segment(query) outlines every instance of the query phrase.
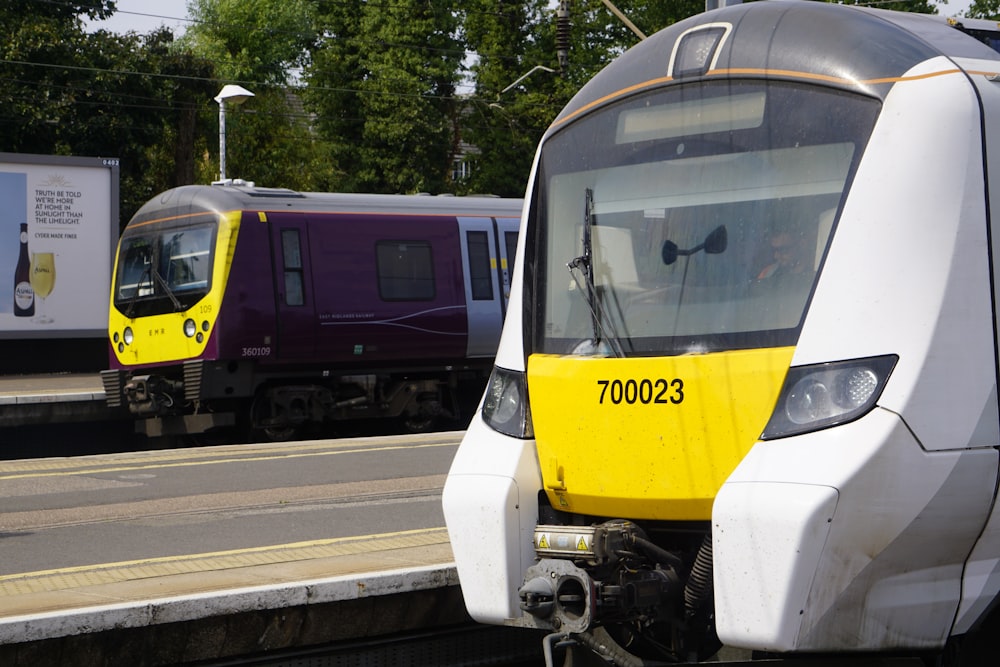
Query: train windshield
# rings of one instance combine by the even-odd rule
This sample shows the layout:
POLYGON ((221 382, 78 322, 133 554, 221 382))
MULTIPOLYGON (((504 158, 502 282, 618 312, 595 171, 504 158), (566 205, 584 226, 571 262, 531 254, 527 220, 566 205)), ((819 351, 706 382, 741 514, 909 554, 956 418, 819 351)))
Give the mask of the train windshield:
POLYGON ((214 224, 180 229, 145 229, 137 233, 126 233, 120 244, 114 299, 116 308, 129 317, 145 316, 186 310, 207 294, 211 287, 213 247, 215 232, 214 224))
POLYGON ((840 205, 880 109, 878 100, 819 87, 753 81, 675 86, 635 96, 578 119, 552 136, 543 146, 532 213, 536 267, 528 301, 535 304, 533 346, 537 352, 629 356, 679 354, 794 344, 829 241, 840 205))

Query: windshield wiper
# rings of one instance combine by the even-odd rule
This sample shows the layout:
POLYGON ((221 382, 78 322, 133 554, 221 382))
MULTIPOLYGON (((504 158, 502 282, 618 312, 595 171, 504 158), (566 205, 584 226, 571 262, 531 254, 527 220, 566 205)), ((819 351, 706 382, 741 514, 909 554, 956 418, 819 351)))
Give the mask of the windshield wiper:
POLYGON ((584 222, 582 242, 584 254, 566 263, 578 289, 585 290, 585 300, 589 308, 592 320, 594 349, 599 349, 602 340, 606 342, 616 357, 623 357, 624 354, 610 318, 602 317, 603 309, 595 282, 593 263, 593 247, 594 203, 593 190, 586 187, 585 192, 584 222), (582 270, 585 281, 585 286, 581 285, 576 272, 578 269, 582 270), (605 322, 613 330, 611 336, 605 330, 605 322))
POLYGON ((154 278, 170 299, 175 308, 175 312, 183 310, 183 307, 181 303, 177 298, 163 277, 159 273, 155 268, 151 270, 154 278))
POLYGON ((125 315, 131 319, 134 315, 135 306, 141 290, 144 281, 147 277, 151 278, 160 286, 171 301, 174 307, 175 312, 183 310, 183 306, 174 294, 165 280, 153 266, 152 261, 144 270, 137 281, 135 291, 132 296, 125 311, 125 315))
POLYGON ((152 267, 150 263, 143 271, 136 282, 135 290, 126 308, 125 313, 126 316, 131 319, 134 315, 134 311, 137 300, 140 294, 141 287, 145 278, 150 275, 152 267))

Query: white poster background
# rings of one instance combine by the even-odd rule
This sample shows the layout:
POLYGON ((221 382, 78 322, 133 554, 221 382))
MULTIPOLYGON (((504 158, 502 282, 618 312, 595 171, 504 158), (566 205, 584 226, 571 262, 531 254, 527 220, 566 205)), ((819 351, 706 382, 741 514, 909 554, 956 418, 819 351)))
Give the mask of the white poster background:
POLYGON ((94 166, 0 162, 0 338, 80 335, 106 332, 109 300, 113 243, 117 236, 117 160, 102 160, 98 158, 64 158, 76 162, 94 161, 94 166), (53 253, 55 261, 55 283, 51 293, 44 301, 35 296, 35 316, 18 318, 13 312, 14 275, 18 259, 20 223, 27 223, 29 256, 35 253, 53 253), (14 192, 10 185, 18 182, 25 183, 23 193, 14 192))

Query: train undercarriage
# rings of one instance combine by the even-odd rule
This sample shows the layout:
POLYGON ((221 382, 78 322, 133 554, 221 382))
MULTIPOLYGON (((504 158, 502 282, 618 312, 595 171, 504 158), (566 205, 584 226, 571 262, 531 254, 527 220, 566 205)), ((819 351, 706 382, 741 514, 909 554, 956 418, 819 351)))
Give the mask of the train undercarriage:
MULTIPOLYGON (((395 420, 407 432, 425 432, 444 422, 457 422, 467 416, 471 405, 461 397, 481 395, 487 375, 478 369, 418 370, 387 370, 375 373, 335 375, 329 372, 260 372, 248 364, 234 363, 223 364, 195 361, 182 366, 153 369, 139 376, 122 371, 104 371, 102 377, 107 397, 118 396, 118 404, 127 408, 137 419, 137 431, 151 437, 198 434, 236 429, 257 440, 282 441, 302 436, 305 431, 336 423, 370 420, 395 420)), ((109 397, 109 406, 116 407, 109 397)))
POLYGON ((648 667, 709 662, 713 664, 772 664, 805 667, 980 667, 996 664, 1000 615, 1000 601, 968 635, 952 637, 942 651, 821 654, 768 654, 724 648, 716 635, 715 622, 711 525, 707 522, 644 522, 572 515, 552 509, 543 493, 539 499, 539 522, 534 531, 535 563, 526 570, 518 595, 524 616, 517 624, 549 631, 542 644, 547 667, 582 667, 648 667))
MULTIPOLYGON (((540 498, 540 523, 535 528, 534 541, 537 562, 526 571, 519 593, 521 609, 528 615, 530 625, 551 631, 549 642, 564 640, 593 651, 608 663, 625 665, 656 664, 642 661, 697 662, 713 656, 721 646, 715 633, 712 578, 712 544, 709 524, 657 523, 643 526, 628 520, 573 516, 553 510, 544 497, 540 498)), ((550 662, 551 646, 545 648, 550 662)))

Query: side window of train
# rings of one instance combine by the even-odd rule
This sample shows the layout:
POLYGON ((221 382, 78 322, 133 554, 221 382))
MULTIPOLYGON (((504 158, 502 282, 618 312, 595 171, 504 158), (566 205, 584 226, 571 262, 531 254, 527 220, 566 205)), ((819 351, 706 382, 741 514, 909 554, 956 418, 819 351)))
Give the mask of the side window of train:
POLYGON ((285 305, 296 306, 304 305, 304 278, 299 231, 294 229, 282 230, 281 236, 285 294, 285 305))
POLYGON ((379 292, 381 298, 386 301, 428 301, 434 299, 436 294, 431 243, 424 241, 378 241, 376 245, 376 258, 379 292))
POLYGON ((473 300, 493 300, 492 276, 488 233, 484 231, 467 231, 467 239, 469 262, 469 275, 473 300))
POLYGON ((505 232, 505 238, 506 254, 508 265, 508 269, 509 275, 513 276, 514 266, 518 236, 518 232, 505 232))

